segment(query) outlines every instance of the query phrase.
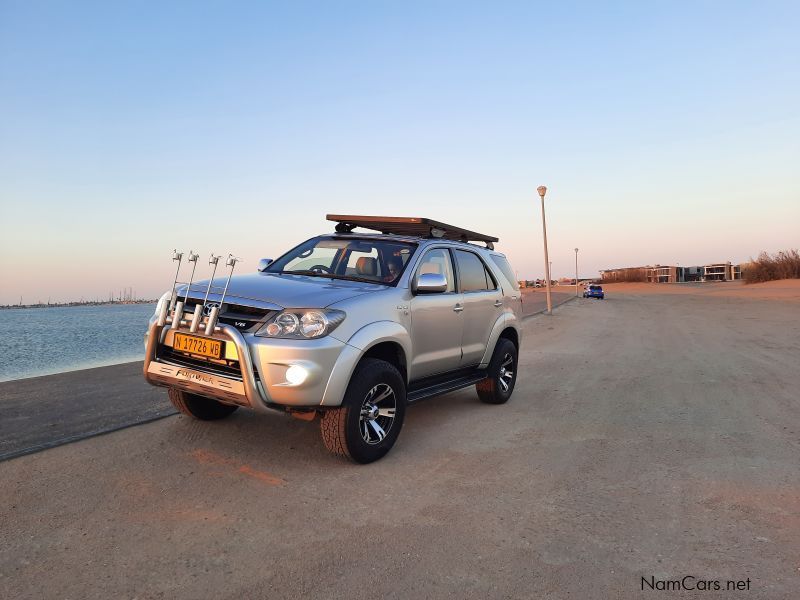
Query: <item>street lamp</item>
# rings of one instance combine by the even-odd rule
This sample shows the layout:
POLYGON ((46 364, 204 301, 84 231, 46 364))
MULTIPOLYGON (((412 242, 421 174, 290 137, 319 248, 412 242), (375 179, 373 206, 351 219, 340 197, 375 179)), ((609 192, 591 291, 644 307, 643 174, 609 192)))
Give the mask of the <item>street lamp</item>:
POLYGON ((545 186, 538 186, 537 191, 541 200, 542 221, 543 231, 544 255, 546 274, 546 288, 547 314, 552 315, 551 282, 550 265, 548 252, 546 228, 545 209, 544 200, 547 189, 545 186))
POLYGON ((576 276, 575 277, 576 297, 580 296, 579 295, 578 288, 579 284, 578 279, 578 253, 579 249, 577 247, 573 250, 575 250, 575 272, 576 276))

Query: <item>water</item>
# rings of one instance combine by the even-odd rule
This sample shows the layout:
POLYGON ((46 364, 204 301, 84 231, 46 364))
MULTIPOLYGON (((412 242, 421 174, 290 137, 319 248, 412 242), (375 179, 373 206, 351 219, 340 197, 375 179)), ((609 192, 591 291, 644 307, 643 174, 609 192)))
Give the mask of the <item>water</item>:
POLYGON ((155 304, 136 304, 132 305, 116 305, 0 310, 0 381, 4 381, 139 360, 143 360, 144 354, 143 337, 155 308, 155 304))

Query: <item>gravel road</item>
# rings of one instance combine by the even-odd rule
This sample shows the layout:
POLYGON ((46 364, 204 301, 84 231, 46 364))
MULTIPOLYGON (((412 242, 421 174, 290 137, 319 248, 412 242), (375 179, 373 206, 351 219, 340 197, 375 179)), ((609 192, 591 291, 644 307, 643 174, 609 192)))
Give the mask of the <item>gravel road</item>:
POLYGON ((795 598, 800 585, 800 346, 797 303, 653 294, 609 296, 606 301, 578 300, 527 321, 517 389, 507 406, 482 406, 471 388, 411 407, 397 446, 383 461, 363 467, 340 461, 325 452, 316 426, 279 415, 258 415, 241 411, 222 423, 202 423, 176 416, 0 463, 0 598, 32 598, 637 598, 654 594, 642 581, 720 581, 723 592, 694 592, 697 597, 734 597, 724 591, 728 580, 748 582, 735 598, 795 598))

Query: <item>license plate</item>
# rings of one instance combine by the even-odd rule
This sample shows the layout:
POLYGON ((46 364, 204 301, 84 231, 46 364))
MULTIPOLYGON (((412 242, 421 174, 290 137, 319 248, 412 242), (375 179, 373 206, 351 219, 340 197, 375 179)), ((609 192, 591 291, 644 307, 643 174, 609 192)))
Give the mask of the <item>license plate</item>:
POLYGON ((218 340, 203 337, 188 335, 180 333, 174 333, 173 349, 181 352, 219 359, 223 356, 223 342, 218 340))

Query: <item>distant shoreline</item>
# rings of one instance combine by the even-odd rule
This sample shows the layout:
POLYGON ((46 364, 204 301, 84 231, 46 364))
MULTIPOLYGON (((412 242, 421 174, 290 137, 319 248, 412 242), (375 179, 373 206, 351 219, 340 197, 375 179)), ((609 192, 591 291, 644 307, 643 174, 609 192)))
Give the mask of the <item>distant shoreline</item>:
POLYGON ((90 306, 123 305, 156 304, 159 300, 155 299, 144 299, 146 300, 126 301, 84 301, 60 303, 41 303, 25 305, 21 304, 11 305, 0 305, 0 310, 25 309, 54 308, 67 307, 90 306))

